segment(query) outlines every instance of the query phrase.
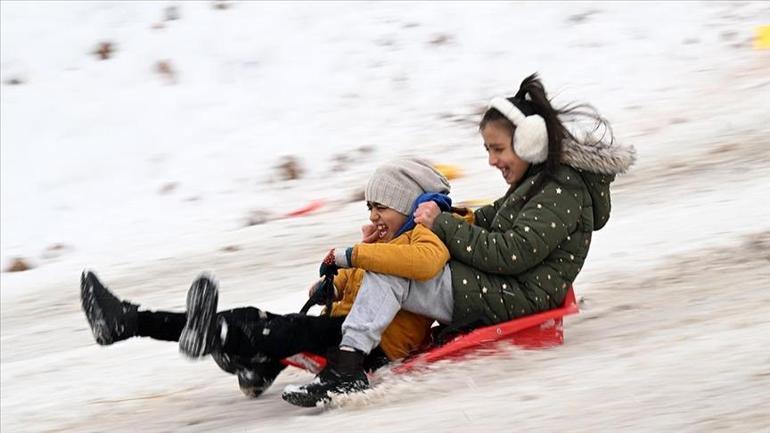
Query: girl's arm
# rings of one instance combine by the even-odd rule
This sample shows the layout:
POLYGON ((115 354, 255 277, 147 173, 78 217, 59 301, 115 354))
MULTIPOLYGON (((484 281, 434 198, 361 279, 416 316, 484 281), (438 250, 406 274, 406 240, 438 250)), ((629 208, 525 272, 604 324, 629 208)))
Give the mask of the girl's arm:
POLYGON ((433 225, 433 230, 449 249, 452 258, 484 272, 508 275, 517 275, 541 263, 565 239, 576 229, 582 212, 582 204, 573 195, 574 191, 568 192, 554 182, 546 185, 543 192, 531 198, 517 214, 512 208, 507 215, 507 209, 513 205, 504 205, 500 211, 499 227, 485 228, 458 220, 446 212, 439 215, 433 225))
POLYGON ((491 225, 491 223, 505 199, 506 198, 501 198, 489 205, 484 206, 474 211, 473 216, 474 214, 473 221, 469 221, 469 223, 476 225, 484 229, 489 230, 491 225))

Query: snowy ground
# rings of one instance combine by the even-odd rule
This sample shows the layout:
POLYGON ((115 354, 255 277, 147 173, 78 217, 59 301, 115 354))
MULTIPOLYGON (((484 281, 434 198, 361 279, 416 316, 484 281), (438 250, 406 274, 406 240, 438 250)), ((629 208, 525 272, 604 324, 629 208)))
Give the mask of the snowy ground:
POLYGON ((770 23, 770 7, 764 3, 429 3, 325 4, 238 3, 220 10, 207 3, 178 3, 179 20, 163 21, 164 9, 174 3, 0 3, 0 9, 1 256, 3 269, 12 257, 25 257, 36 266, 30 271, 0 274, 0 428, 3 432, 194 431, 335 431, 361 425, 372 431, 716 431, 768 431, 770 399, 770 193, 770 52, 751 49, 755 26, 770 23), (297 409, 280 400, 282 386, 310 379, 305 372, 288 371, 258 400, 243 399, 232 376, 224 375, 212 361, 188 362, 169 343, 135 340, 104 348, 94 345, 78 303, 79 270, 89 266, 120 295, 153 309, 182 309, 188 284, 204 269, 219 276, 221 308, 253 304, 280 312, 296 311, 326 249, 352 243, 367 215, 362 202, 348 202, 377 162, 398 154, 414 154, 459 166, 466 175, 452 182, 455 200, 494 198, 506 189, 497 173, 488 167, 474 127, 477 111, 492 95, 510 91, 521 78, 537 69, 558 101, 588 100, 613 122, 618 140, 637 146, 639 163, 613 186, 613 215, 607 228, 597 233, 586 265, 576 284, 583 312, 566 320, 566 345, 538 353, 504 348, 497 355, 443 366, 423 375, 392 377, 383 372, 375 389, 330 411, 297 409), (311 215, 243 227, 250 210, 289 211, 319 197, 334 203, 311 215), (276 181, 273 168, 284 154, 301 157, 308 172, 298 181, 276 181), (101 39, 117 44, 114 58, 98 62, 90 52, 101 39), (166 58, 177 72, 175 84, 153 71, 153 65, 166 58), (335 171, 335 155, 353 154, 357 161, 335 171), (68 247, 56 256, 41 257, 48 247, 60 243, 68 247))

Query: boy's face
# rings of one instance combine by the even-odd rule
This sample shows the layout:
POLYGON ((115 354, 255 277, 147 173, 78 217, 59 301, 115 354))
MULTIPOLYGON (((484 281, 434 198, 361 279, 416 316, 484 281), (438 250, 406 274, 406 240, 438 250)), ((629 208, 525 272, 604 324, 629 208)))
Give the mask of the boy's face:
POLYGON ((367 202, 367 206, 370 211, 370 221, 376 226, 378 235, 381 241, 387 242, 393 239, 398 231, 407 220, 407 216, 396 211, 388 207, 375 202, 367 202))

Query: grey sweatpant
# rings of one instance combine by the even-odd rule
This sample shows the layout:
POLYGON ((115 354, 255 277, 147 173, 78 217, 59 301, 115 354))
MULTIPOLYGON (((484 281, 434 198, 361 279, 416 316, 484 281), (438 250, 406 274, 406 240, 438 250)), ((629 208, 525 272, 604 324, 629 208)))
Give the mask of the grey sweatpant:
POLYGON ((434 278, 424 281, 417 281, 395 276, 370 272, 366 272, 352 308, 342 326, 342 338, 340 346, 349 346, 367 353, 379 344, 383 332, 401 309, 432 318, 444 324, 451 322, 453 307, 453 299, 450 268, 448 264, 434 278))

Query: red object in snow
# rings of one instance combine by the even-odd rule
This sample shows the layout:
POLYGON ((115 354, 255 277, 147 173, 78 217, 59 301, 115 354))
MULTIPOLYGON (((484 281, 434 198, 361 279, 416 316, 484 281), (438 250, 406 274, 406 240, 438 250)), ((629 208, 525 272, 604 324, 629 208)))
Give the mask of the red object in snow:
POLYGON ((326 363, 325 357, 307 352, 303 352, 281 360, 282 364, 295 367, 306 370, 314 374, 318 374, 325 367, 326 363))
POLYGON ((312 212, 319 209, 324 206, 325 202, 323 199, 319 199, 313 201, 302 207, 293 211, 287 213, 282 216, 285 217, 294 217, 304 215, 312 212))
MULTIPOLYGON (((408 358, 392 369, 396 373, 404 373, 418 369, 422 366, 444 359, 453 359, 477 352, 482 348, 492 344, 507 341, 517 346, 527 349, 538 349, 551 347, 563 344, 564 340, 563 331, 563 316, 575 314, 579 312, 573 288, 570 287, 565 298, 564 302, 560 308, 522 317, 495 325, 479 328, 470 332, 456 337, 446 344, 432 348, 408 358)), ((326 365, 326 359, 321 356, 309 353, 302 353, 283 360, 284 364, 304 369, 317 374, 326 365)))
POLYGON ((579 312, 573 288, 570 287, 565 298, 564 302, 560 308, 522 317, 506 322, 476 329, 468 333, 456 337, 448 343, 428 350, 406 359, 403 363, 393 368, 394 372, 401 373, 410 371, 423 365, 444 359, 460 357, 474 352, 488 345, 504 341, 526 349, 541 349, 560 345, 564 343, 563 326, 563 316, 571 314, 575 314, 579 312))

